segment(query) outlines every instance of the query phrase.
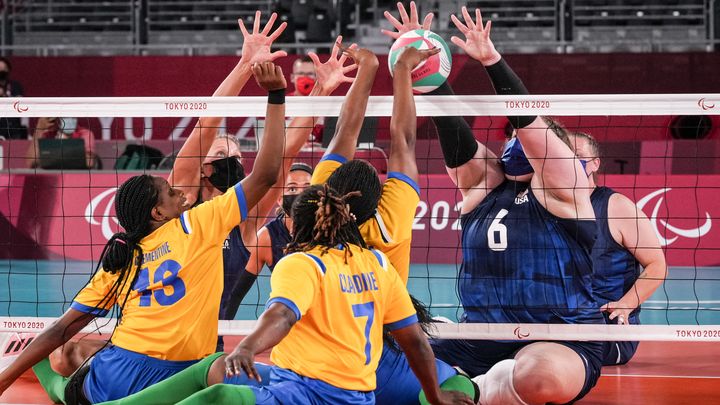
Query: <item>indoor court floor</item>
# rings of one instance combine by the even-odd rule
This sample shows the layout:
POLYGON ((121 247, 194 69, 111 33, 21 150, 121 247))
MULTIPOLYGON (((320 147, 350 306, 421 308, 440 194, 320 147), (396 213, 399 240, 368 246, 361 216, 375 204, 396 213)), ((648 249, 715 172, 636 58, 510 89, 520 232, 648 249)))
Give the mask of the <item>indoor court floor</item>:
MULTIPOLYGON (((664 405, 700 404, 705 405, 720 404, 720 368, 717 363, 720 358, 720 345, 713 343, 642 342, 634 359, 626 366, 610 367, 604 368, 598 384, 591 393, 577 404, 586 405, 635 404, 664 405)), ((0 399, 1 404, 52 404, 32 372, 26 372, 0 399)), ((226 338, 226 345, 233 347, 240 339, 238 338, 226 338)), ((263 353, 257 360, 269 361, 269 353, 263 353)))

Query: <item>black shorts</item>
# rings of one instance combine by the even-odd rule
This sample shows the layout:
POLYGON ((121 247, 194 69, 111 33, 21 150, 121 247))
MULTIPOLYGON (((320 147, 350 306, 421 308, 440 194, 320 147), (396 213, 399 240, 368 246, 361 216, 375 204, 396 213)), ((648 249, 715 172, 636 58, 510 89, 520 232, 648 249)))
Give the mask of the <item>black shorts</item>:
POLYGON ((625 365, 630 359, 631 360, 638 348, 639 342, 635 341, 620 341, 616 342, 608 342, 606 348, 602 364, 604 366, 625 365))
MULTIPOLYGON (((520 342, 516 341, 500 341, 466 340, 454 339, 450 340, 431 340, 431 345, 437 358, 453 366, 459 367, 472 377, 486 373, 495 364, 506 359, 512 359, 519 350, 528 345, 537 341, 520 342)), ((605 342, 589 342, 559 341, 554 342, 565 346, 578 353, 585 365, 585 382, 579 394, 570 402, 574 402, 585 396, 596 384, 599 379, 603 356, 607 346, 605 342)))

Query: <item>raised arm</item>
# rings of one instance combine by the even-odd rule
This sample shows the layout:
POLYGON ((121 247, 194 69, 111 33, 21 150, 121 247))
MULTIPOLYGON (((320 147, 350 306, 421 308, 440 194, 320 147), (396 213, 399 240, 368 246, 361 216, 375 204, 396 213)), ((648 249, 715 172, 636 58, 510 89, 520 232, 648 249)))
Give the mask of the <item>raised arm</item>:
POLYGON ((285 94, 286 82, 280 67, 270 62, 256 63, 252 69, 257 82, 263 88, 269 92, 266 116, 266 123, 265 134, 262 139, 252 172, 241 182, 248 209, 252 209, 276 182, 282 162, 282 155, 284 147, 285 125, 284 121, 285 115, 285 94))
POLYGON ((358 66, 357 75, 344 100, 338 120, 335 134, 329 145, 325 155, 338 155, 347 160, 353 159, 355 153, 357 142, 365 115, 368 100, 379 64, 377 57, 373 52, 367 49, 343 48, 337 44, 343 50, 343 54, 349 56, 358 66))
MULTIPOLYGON (((287 54, 283 51, 270 52, 270 47, 272 43, 284 30, 287 24, 284 22, 271 34, 272 27, 277 17, 276 13, 272 14, 264 29, 260 32, 260 11, 256 11, 252 34, 247 32, 242 19, 238 20, 239 26, 244 38, 241 59, 226 78, 213 93, 213 97, 226 96, 236 96, 242 89, 252 74, 251 67, 256 63, 271 61, 287 54)), ((187 205, 191 206, 196 202, 200 186, 200 172, 201 164, 217 134, 217 129, 223 119, 219 117, 204 117, 199 119, 194 129, 183 145, 176 159, 168 179, 172 186, 183 191, 187 199, 187 205)))
MULTIPOLYGON (((277 182, 260 201, 253 212, 252 209, 248 221, 242 230, 244 244, 249 247, 254 245, 256 234, 265 223, 266 218, 278 199, 281 195, 285 181, 285 177, 299 152, 307 140, 316 122, 316 117, 297 117, 292 120, 286 132, 285 147, 283 153, 283 161, 277 182)), ((351 82, 355 79, 345 76, 358 67, 354 64, 344 66, 348 56, 342 55, 338 56, 338 45, 342 40, 342 36, 339 36, 330 58, 325 63, 321 63, 318 56, 314 53, 309 54, 315 66, 317 81, 309 96, 327 96, 333 93, 341 83, 351 82)))
MULTIPOLYGON (((485 195, 487 190, 493 188, 502 181, 502 173, 497 162, 496 156, 482 144, 476 141, 470 127, 465 119, 459 116, 449 117, 431 117, 438 131, 439 140, 448 173, 465 198, 464 210, 473 208, 485 195)), ((389 11, 384 12, 386 19, 396 28, 397 32, 382 30, 382 33, 394 39, 409 31, 417 29, 430 29, 434 14, 428 13, 420 25, 416 4, 411 1, 409 15, 402 3, 397 3, 400 20, 396 19, 389 11)), ((434 95, 455 95, 447 82, 429 94, 434 95)), ((488 42, 489 47, 493 50, 492 43, 488 42)))
POLYGON ((64 344, 96 317, 96 316, 72 309, 69 309, 65 314, 56 321, 49 327, 39 334, 11 365, 0 374, 0 395, 18 378, 26 371, 40 361, 48 356, 56 349, 64 344))
MULTIPOLYGON (((535 174, 532 178, 533 189, 543 191, 535 194, 543 206, 555 215, 566 218, 594 218, 589 199, 588 181, 580 162, 575 157, 574 153, 548 126, 539 116, 510 116, 509 121, 517 131, 517 137, 535 174)), ((496 50, 490 40, 491 20, 483 25, 480 9, 475 9, 475 21, 471 16, 466 7, 462 7, 463 23, 454 14, 451 18, 456 27, 465 35, 465 40, 452 36, 451 41, 484 65, 497 94, 508 95, 516 95, 529 94, 522 82, 496 50)))
POLYGON ((643 212, 626 196, 616 193, 611 196, 608 207, 608 215, 609 227, 615 240, 632 253, 644 269, 630 289, 619 301, 606 303, 601 309, 610 313, 609 319, 619 318, 618 324, 627 323, 631 312, 639 306, 653 294, 666 278, 667 272, 667 266, 664 254, 657 237, 650 222, 643 212))
POLYGON ((390 123, 391 142, 388 166, 388 171, 403 173, 417 183, 419 178, 415 154, 415 148, 417 124, 415 103, 412 88, 411 72, 423 61, 429 57, 440 52, 439 48, 421 51, 413 47, 408 47, 400 55, 394 66, 393 85, 393 110, 390 123))

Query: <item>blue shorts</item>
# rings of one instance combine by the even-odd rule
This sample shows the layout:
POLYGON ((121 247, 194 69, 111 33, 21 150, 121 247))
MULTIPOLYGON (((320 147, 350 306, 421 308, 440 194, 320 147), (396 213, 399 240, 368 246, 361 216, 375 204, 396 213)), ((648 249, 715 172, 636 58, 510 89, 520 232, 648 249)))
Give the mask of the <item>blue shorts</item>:
POLYGON ((83 383, 83 392, 86 398, 92 403, 98 403, 122 398, 140 391, 154 384, 164 380, 192 365, 198 361, 172 361, 153 358, 146 355, 126 350, 116 346, 110 346, 97 353, 93 358, 90 364, 90 369, 83 383))
MULTIPOLYGON (((472 377, 484 374, 495 364, 506 359, 512 359, 519 350, 528 345, 537 342, 533 341, 522 342, 510 341, 458 340, 430 340, 436 357, 451 365, 459 367, 472 377)), ((591 342, 557 341, 555 343, 563 345, 575 351, 583 360, 585 367, 585 379, 583 387, 578 395, 572 402, 579 400, 587 394, 596 384, 600 376, 603 356, 606 350, 606 342, 591 342)))
POLYGON ((226 374, 223 380, 223 384, 252 386, 257 387, 266 386, 270 384, 271 376, 271 372, 274 367, 263 363, 255 362, 254 365, 257 372, 260 376, 262 381, 260 382, 254 379, 249 378, 246 373, 242 372, 241 374, 228 377, 226 374))
POLYGON ((250 387, 256 397, 256 405, 303 404, 311 405, 332 404, 370 405, 375 403, 374 392, 364 392, 347 390, 336 387, 322 381, 298 375, 292 371, 278 367, 272 367, 270 375, 270 384, 262 387, 250 387))
MULTIPOLYGON (((389 404, 387 405, 395 404, 399 405, 410 404, 418 404, 419 400, 419 395, 422 389, 420 383, 410 367, 404 353, 395 351, 389 348, 385 345, 376 371, 377 385, 375 392, 376 403, 380 405, 389 404)), ((438 384, 441 384, 451 377, 457 374, 457 371, 446 363, 440 360, 436 360, 436 365, 438 384)))

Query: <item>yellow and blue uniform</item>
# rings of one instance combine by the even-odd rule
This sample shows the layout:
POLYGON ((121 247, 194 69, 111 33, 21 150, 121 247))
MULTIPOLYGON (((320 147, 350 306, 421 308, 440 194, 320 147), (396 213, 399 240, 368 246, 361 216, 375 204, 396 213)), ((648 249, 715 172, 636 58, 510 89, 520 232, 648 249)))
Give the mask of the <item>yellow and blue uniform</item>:
MULTIPOLYGON (((375 215, 359 226, 360 232, 368 246, 381 251, 386 254, 406 285, 408 279, 410 264, 410 254, 412 235, 412 226, 418 204, 420 200, 420 190, 419 185, 405 174, 398 172, 389 172, 385 181, 381 197, 375 215)), ((347 160, 342 156, 333 154, 324 156, 315 169, 311 181, 312 185, 325 183, 332 173, 347 160)))
POLYGON ((258 404, 272 403, 279 397, 291 403, 350 403, 374 403, 372 391, 376 386, 375 373, 383 346, 382 335, 384 326, 392 331, 417 323, 416 314, 405 286, 388 260, 382 253, 351 245, 346 261, 344 249, 331 249, 323 255, 320 248, 285 256, 276 266, 271 278, 271 294, 266 306, 279 302, 293 310, 298 320, 287 336, 272 350, 271 359, 276 366, 272 371, 270 385, 254 389, 258 404))
POLYGON ((163 379, 214 352, 217 340, 218 320, 223 283, 223 244, 229 232, 247 216, 247 205, 242 187, 239 183, 224 194, 183 213, 180 217, 166 223, 140 241, 143 257, 134 259, 130 280, 135 280, 132 286, 124 286, 113 296, 106 298, 119 275, 99 270, 87 285, 78 293, 70 307, 76 310, 104 317, 114 304, 122 305, 122 317, 111 338, 112 346, 99 352, 94 358, 84 385, 85 394, 91 402, 100 402, 124 397, 163 379), (136 275, 136 260, 142 260, 141 268, 136 275))

